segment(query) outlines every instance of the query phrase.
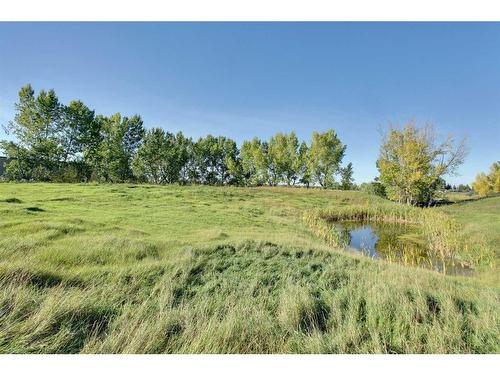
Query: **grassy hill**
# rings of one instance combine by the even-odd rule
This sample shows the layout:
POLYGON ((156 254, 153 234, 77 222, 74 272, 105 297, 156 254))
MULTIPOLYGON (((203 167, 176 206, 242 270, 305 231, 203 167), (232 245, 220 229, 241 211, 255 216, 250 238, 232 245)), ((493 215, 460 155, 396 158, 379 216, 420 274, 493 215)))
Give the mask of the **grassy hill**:
POLYGON ((448 214, 463 225, 464 235, 477 241, 484 239, 489 245, 497 251, 497 256, 499 255, 500 247, 500 196, 459 202, 454 204, 438 208, 448 214))
MULTIPOLYGON (((129 185, 0 184, 0 353, 114 353, 118 352, 179 353, 373 353, 399 353, 500 352, 499 292, 495 269, 488 269, 482 273, 491 276, 466 278, 445 276, 435 272, 371 260, 335 249, 313 234, 301 219, 305 210, 379 204, 393 207, 392 203, 358 192, 276 188, 193 187, 129 185)), ((464 235, 483 240, 498 254, 500 197, 436 208, 461 223, 464 235)))

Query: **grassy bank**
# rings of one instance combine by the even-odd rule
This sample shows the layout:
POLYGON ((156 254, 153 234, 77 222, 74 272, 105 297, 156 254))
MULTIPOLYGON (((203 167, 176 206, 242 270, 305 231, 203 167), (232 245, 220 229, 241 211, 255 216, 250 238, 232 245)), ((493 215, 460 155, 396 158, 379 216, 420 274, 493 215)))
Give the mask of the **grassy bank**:
POLYGON ((500 197, 493 197, 476 200, 458 203, 437 208, 443 212, 460 224, 461 232, 461 236, 472 243, 481 243, 486 245, 490 250, 494 265, 493 267, 485 267, 484 272, 480 272, 478 276, 490 285, 500 286, 500 274, 497 270, 500 259, 500 197))
MULTIPOLYGON (((303 213, 318 207, 335 210, 380 204, 380 200, 361 193, 297 189, 110 185, 100 186, 52 184, 0 184, 0 353, 59 353, 74 352, 101 353, 129 352, 168 353, 347 353, 500 352, 499 285, 486 284, 475 278, 448 277, 434 272, 375 261, 335 250, 303 224, 303 213)), ((484 204, 483 200, 469 204, 484 204)))

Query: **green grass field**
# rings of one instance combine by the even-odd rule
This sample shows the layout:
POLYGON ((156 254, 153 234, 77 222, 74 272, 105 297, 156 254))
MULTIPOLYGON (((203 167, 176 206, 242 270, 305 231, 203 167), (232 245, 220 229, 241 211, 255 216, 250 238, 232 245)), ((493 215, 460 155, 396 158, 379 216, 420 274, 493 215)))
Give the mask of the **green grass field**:
MULTIPOLYGON (((441 353, 500 353, 500 291, 495 262, 481 268, 474 277, 450 277, 435 272, 372 260, 336 249, 314 234, 303 221, 304 212, 314 209, 337 209, 377 205, 396 210, 396 205, 362 193, 292 188, 247 188, 188 186, 25 184, 2 183, 0 189, 0 353, 441 353)), ((442 212, 460 224, 463 237, 484 242, 497 260, 500 240, 500 197, 463 202, 431 209, 442 212)))

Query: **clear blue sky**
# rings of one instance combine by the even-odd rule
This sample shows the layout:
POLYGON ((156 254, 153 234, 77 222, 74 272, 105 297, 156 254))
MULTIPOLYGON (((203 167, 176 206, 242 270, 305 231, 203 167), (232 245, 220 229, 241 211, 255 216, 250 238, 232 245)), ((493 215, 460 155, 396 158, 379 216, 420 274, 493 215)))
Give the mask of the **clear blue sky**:
MULTIPOLYGON (((0 23, 0 124, 13 118, 13 107, 19 87, 30 82, 36 90, 54 88, 63 102, 79 98, 99 113, 141 114, 147 127, 160 126, 170 131, 182 130, 187 135, 195 137, 209 134, 229 136, 238 142, 255 136, 266 138, 279 131, 295 131, 301 139, 309 140, 312 130, 335 129, 347 147, 346 161, 353 161, 356 182, 369 181, 378 174, 375 165, 380 140, 378 129, 392 122, 401 124, 414 118, 420 125, 430 121, 443 136, 452 133, 458 137, 467 136, 470 153, 460 172, 461 176, 446 179, 452 183, 471 182, 477 172, 487 170, 490 164, 500 158, 500 23, 142 23, 0 23)), ((1 129, 0 138, 6 138, 1 129)))

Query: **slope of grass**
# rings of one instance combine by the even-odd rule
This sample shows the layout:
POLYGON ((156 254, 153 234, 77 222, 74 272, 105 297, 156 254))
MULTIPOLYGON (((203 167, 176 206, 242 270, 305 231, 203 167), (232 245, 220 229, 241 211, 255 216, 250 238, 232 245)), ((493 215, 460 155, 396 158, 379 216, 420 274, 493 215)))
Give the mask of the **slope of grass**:
MULTIPOLYGON (((79 238, 88 237, 88 241, 100 241, 112 237, 143 239, 151 238, 162 243, 162 247, 165 251, 189 245, 204 245, 226 241, 248 239, 277 241, 295 244, 322 243, 310 234, 302 224, 301 216, 304 209, 331 204, 338 205, 367 202, 371 198, 359 193, 298 189, 272 188, 250 189, 223 187, 201 187, 113 185, 93 186, 89 185, 39 184, 0 184, 0 212, 2 216, 3 237, 7 243, 12 242, 7 237, 11 234, 17 238, 19 232, 36 232, 34 237, 48 235, 49 231, 64 230, 80 231, 79 238), (19 199, 20 203, 10 203, 5 200, 19 199)), ((55 247, 68 248, 66 241, 74 241, 74 237, 60 234, 55 247)))
POLYGON ((308 230, 302 220, 304 211, 319 207, 328 208, 370 204, 393 205, 361 193, 297 189, 112 185, 0 184, 0 352, 5 353, 332 353, 421 353, 500 352, 499 289, 472 278, 449 277, 433 272, 374 261, 332 249, 308 230))
MULTIPOLYGON (((484 243, 494 252, 495 262, 498 266, 500 259, 500 196, 462 202, 437 208, 461 224, 461 231, 463 237, 474 243, 484 243)), ((479 271, 479 277, 491 285, 500 285, 500 274, 493 268, 489 268, 479 271)))
POLYGON ((463 225, 463 231, 466 236, 477 241, 484 239, 493 249, 497 250, 497 254, 500 255, 500 196, 493 197, 461 202, 450 205, 439 207, 438 209, 446 213, 463 225))

